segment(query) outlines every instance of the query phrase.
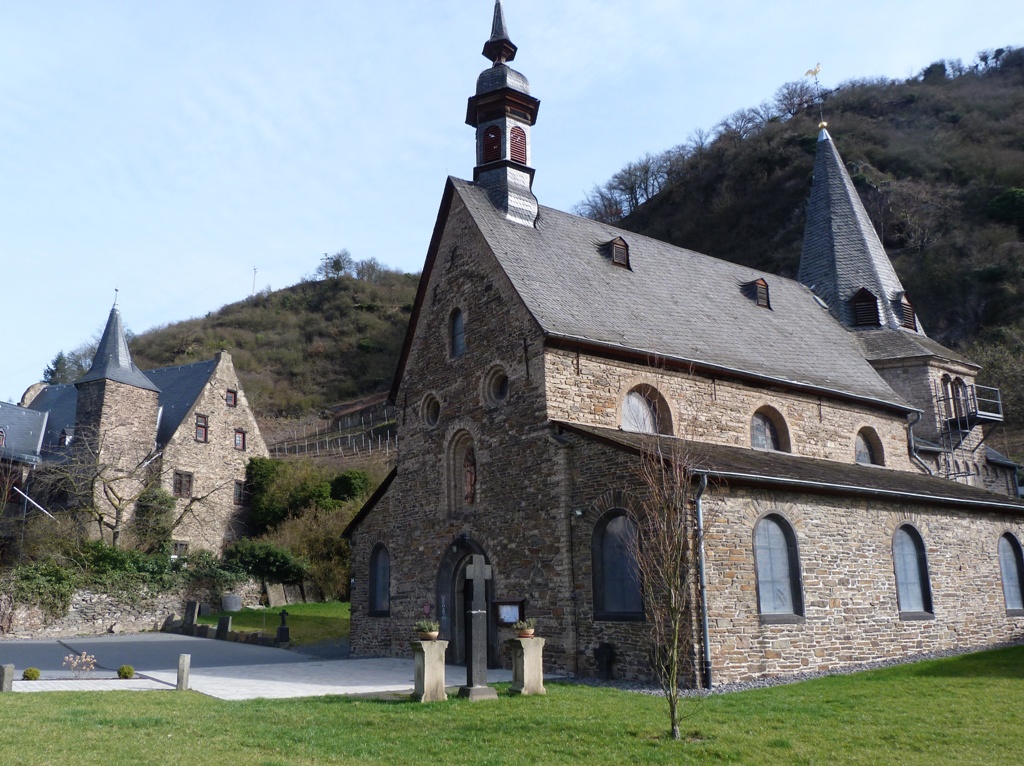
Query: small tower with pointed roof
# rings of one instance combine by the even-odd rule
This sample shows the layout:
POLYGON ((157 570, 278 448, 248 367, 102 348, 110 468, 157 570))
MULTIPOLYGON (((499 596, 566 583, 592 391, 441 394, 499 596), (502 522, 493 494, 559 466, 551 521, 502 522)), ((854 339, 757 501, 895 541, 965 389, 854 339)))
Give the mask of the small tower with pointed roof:
MULTIPOLYGON (((77 405, 72 450, 87 459, 129 476, 136 474, 155 450, 159 411, 159 388, 133 364, 129 350, 119 309, 116 304, 112 309, 89 371, 75 382, 77 405)), ((98 489, 93 502, 98 504, 106 503, 98 489)))
POLYGON ((811 192, 798 278, 825 302, 833 315, 849 329, 889 328, 924 334, 920 324, 829 133, 824 122, 820 126, 811 192))
POLYGON ((506 63, 514 60, 517 49, 508 36, 501 0, 496 0, 491 38, 484 44, 483 55, 494 63, 479 76, 475 95, 469 99, 466 122, 477 130, 477 155, 473 180, 486 188, 493 204, 505 213, 507 220, 533 227, 538 214, 538 203, 532 191, 534 170, 530 165, 531 144, 530 130, 536 122, 540 101, 531 96, 528 80, 522 74, 510 68, 506 63))

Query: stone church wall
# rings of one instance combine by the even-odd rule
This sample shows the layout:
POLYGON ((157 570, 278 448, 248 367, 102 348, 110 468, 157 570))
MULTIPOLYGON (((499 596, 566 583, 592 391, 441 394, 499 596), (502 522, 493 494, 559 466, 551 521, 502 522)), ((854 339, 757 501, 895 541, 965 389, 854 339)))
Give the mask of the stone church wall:
POLYGON ((896 658, 951 648, 981 647, 1024 638, 1024 617, 1008 617, 1005 605, 997 549, 999 537, 1008 530, 1022 540, 1024 522, 1021 518, 921 506, 732 488, 725 493, 714 492, 706 501, 707 514, 715 520, 708 533, 708 573, 712 655, 716 684, 758 677, 851 667, 882 658, 896 658), (805 612, 804 620, 795 624, 760 624, 752 538, 755 521, 768 512, 780 514, 793 526, 797 538, 805 612), (912 523, 924 539, 935 619, 900 620, 891 542, 898 525, 912 523))
POLYGON ((714 380, 694 374, 642 368, 634 364, 549 348, 545 358, 546 387, 549 392, 548 413, 551 419, 615 428, 620 426, 622 401, 628 392, 638 385, 652 386, 660 392, 671 408, 674 435, 693 440, 737 446, 750 446, 750 421, 755 412, 767 404, 784 417, 793 454, 851 463, 855 462, 855 436, 865 425, 874 429, 882 443, 886 466, 899 470, 920 472, 909 460, 905 417, 839 400, 829 400, 803 393, 750 385, 726 380, 714 380))

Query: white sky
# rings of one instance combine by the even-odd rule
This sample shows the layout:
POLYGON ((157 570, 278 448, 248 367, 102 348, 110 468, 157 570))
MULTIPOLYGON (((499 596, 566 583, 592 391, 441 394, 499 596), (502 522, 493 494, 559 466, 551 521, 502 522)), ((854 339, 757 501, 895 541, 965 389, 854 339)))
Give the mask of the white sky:
MULTIPOLYGON (((420 270, 447 174, 472 178, 474 131, 464 124, 466 101, 487 62, 479 53, 489 33, 494 0, 0 0, 0 300, 6 324, 0 373, 0 399, 16 401, 58 351, 74 349, 102 327, 118 286, 124 322, 136 332, 205 313, 246 297, 255 288, 282 288, 313 272, 323 254, 347 247, 357 259, 373 258, 408 271, 420 270)), ((508 28, 520 52, 513 66, 525 74, 542 105, 532 138, 536 193, 542 204, 567 210, 629 161, 680 144, 696 128, 709 129, 728 113, 770 99, 778 87, 821 62, 823 87, 861 76, 910 77, 938 58, 972 60, 979 49, 1024 44, 1019 4, 1008 0, 861 0, 844 2, 637 0, 504 0, 508 28)))

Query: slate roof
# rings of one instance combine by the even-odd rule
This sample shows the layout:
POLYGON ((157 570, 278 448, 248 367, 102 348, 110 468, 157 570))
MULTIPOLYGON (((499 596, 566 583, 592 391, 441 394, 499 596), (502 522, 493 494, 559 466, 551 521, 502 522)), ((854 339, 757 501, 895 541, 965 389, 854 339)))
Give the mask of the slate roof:
MULTIPOLYGON (((690 251, 588 219, 543 207, 534 228, 510 222, 492 205, 484 189, 467 181, 449 178, 450 190, 461 198, 524 303, 549 338, 594 343, 609 349, 661 357, 725 372, 882 403, 901 410, 913 409, 886 384, 864 357, 855 337, 833 319, 808 288, 797 282, 690 251), (743 293, 744 286, 759 278, 767 280, 771 309, 761 307, 743 293), (613 265, 606 244, 619 236, 628 244, 630 268, 613 265)), ((446 215, 443 203, 439 224, 446 215)))
POLYGON ((123 329, 123 325, 118 307, 114 306, 111 310, 107 323, 96 352, 90 370, 76 382, 80 383, 106 379, 148 390, 158 391, 159 389, 136 367, 132 361, 123 329))
POLYGON ((1021 466, 991 447, 987 445, 985 446, 986 454, 986 459, 988 463, 1017 469, 1021 466))
POLYGON ((177 430, 189 410, 198 398, 217 366, 217 358, 189 365, 148 370, 145 374, 159 387, 160 393, 159 402, 162 411, 157 434, 157 443, 164 446, 177 430))
POLYGON ((938 357, 968 365, 975 368, 980 366, 922 334, 911 333, 903 330, 883 329, 861 330, 854 334, 861 345, 865 357, 869 360, 904 359, 914 357, 938 357))
POLYGON ((882 326, 898 329, 903 318, 895 312, 892 302, 903 298, 904 289, 888 257, 828 131, 822 129, 819 135, 811 193, 807 208, 807 218, 798 276, 800 282, 811 287, 829 306, 834 316, 849 328, 855 325, 850 299, 862 288, 869 290, 878 300, 879 314, 882 326))
MULTIPOLYGON (((211 377, 217 365, 217 358, 189 365, 163 368, 146 371, 145 376, 152 381, 153 389, 159 391, 159 402, 161 414, 156 437, 158 445, 165 445, 173 435, 211 377)), ((43 444, 43 449, 51 452, 59 450, 59 437, 62 430, 70 431, 75 425, 77 402, 77 390, 74 384, 50 385, 43 389, 29 405, 30 410, 49 413, 43 444)))
POLYGON ((48 414, 23 408, 13 404, 0 402, 0 428, 5 434, 4 445, 0 450, 0 459, 32 464, 38 461, 48 414))
POLYGON ((799 491, 855 496, 883 497, 895 501, 932 505, 965 507, 991 511, 1024 513, 1024 503, 983 489, 928 475, 798 456, 787 453, 680 440, 672 437, 656 437, 564 422, 554 422, 561 429, 623 449, 637 453, 650 447, 652 438, 661 441, 666 454, 671 454, 673 442, 682 447, 700 469, 717 479, 731 485, 774 486, 799 491))

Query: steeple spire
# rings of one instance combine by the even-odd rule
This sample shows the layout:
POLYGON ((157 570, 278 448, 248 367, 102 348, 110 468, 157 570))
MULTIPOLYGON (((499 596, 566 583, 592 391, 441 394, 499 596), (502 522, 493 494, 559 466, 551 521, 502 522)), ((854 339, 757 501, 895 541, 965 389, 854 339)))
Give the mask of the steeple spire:
POLYGON ((813 177, 798 276, 798 280, 812 289, 828 306, 831 313, 847 327, 861 329, 878 328, 901 329, 923 333, 910 303, 827 129, 826 122, 820 125, 813 177))
POLYGON ((144 389, 155 391, 160 391, 133 363, 128 346, 119 309, 115 304, 111 310, 107 323, 88 372, 76 382, 76 385, 92 381, 109 380, 144 389))
POLYGON ((491 37, 484 45, 483 54, 496 65, 514 60, 518 48, 511 41, 508 35, 501 0, 496 0, 495 5, 491 37))
POLYGON ((536 122, 540 102, 530 95, 529 83, 523 75, 507 66, 506 62, 514 59, 517 49, 508 36, 501 0, 496 0, 491 34, 482 51, 494 64, 479 76, 475 95, 469 99, 466 122, 477 130, 477 161, 474 171, 474 180, 486 189, 492 202, 510 221, 533 227, 539 211, 538 203, 532 192, 534 170, 530 166, 530 129, 536 122))

